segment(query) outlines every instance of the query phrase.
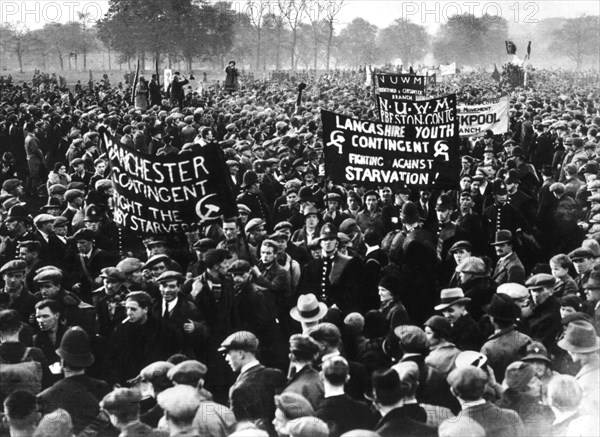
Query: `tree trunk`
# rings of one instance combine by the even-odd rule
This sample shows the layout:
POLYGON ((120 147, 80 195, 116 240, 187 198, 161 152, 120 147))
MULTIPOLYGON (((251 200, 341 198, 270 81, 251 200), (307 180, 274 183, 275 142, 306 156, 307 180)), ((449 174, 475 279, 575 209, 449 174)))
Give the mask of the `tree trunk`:
POLYGON ((128 70, 131 70, 131 58, 128 58, 127 60, 128 66, 128 70))
POLYGON ((281 70, 280 54, 281 48, 281 30, 282 30, 281 26, 278 26, 277 33, 276 55, 276 70, 281 70))
POLYGON ((109 46, 108 49, 108 68, 109 70, 113 69, 111 67, 111 51, 109 46))
POLYGON ((297 41, 297 33, 295 28, 292 33, 293 37, 292 36, 291 55, 291 69, 294 70, 296 69, 296 65, 295 52, 297 41))
POLYGON ((326 61, 326 70, 329 71, 330 67, 330 61, 331 49, 333 34, 333 23, 329 22, 329 34, 327 46, 326 61))
POLYGON ((260 67, 260 63, 261 45, 261 30, 259 27, 257 30, 257 41, 256 60, 256 70, 258 71, 260 67))
POLYGON ((17 44, 16 54, 17 54, 19 65, 19 72, 22 73, 23 73, 23 69, 22 54, 23 56, 22 43, 21 38, 19 38, 17 44))
POLYGON ((193 70, 192 65, 193 60, 193 56, 190 55, 187 59, 187 63, 188 71, 192 71, 193 70))
MULTIPOLYGON (((140 66, 140 71, 143 72, 145 71, 145 52, 141 52, 140 57, 141 55, 140 66)), ((142 74, 141 72, 140 74, 142 74)))
POLYGON ((314 70, 315 78, 316 76, 318 60, 318 40, 316 35, 315 34, 314 41, 314 68, 313 66, 314 70))
POLYGON ((64 62, 62 54, 59 53, 58 55, 60 64, 61 71, 64 71, 64 62))
POLYGON ((83 69, 86 70, 87 70, 87 50, 84 49, 83 52, 83 69))
POLYGON ((168 68, 171 69, 172 69, 172 57, 170 53, 168 56, 168 68))

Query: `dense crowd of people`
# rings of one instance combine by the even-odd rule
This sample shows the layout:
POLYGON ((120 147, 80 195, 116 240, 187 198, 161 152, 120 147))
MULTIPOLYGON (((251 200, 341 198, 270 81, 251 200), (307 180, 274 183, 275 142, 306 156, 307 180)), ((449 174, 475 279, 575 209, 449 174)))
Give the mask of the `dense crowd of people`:
POLYGON ((17 436, 395 436, 586 436, 599 434, 600 360, 600 167, 600 99, 597 75, 538 70, 531 88, 504 90, 484 72, 465 74, 438 81, 430 94, 456 93, 459 102, 476 103, 510 93, 510 130, 461 139, 460 185, 446 192, 397 184, 368 191, 360 185, 339 186, 325 179, 320 109, 366 120, 377 120, 377 108, 362 71, 337 71, 308 82, 302 98, 297 100, 297 84, 281 73, 273 80, 245 80, 239 85, 234 63, 228 66, 226 86, 186 91, 175 72, 176 91, 167 96, 150 83, 132 100, 132 86, 79 87, 73 92, 56 84, 44 87, 3 82, 0 91, 0 278, 0 390, 6 435, 17 436), (237 198, 239 216, 199 222, 194 230, 180 235, 140 235, 115 225, 112 181, 105 132, 126 147, 151 156, 174 155, 217 142, 223 152, 237 198))

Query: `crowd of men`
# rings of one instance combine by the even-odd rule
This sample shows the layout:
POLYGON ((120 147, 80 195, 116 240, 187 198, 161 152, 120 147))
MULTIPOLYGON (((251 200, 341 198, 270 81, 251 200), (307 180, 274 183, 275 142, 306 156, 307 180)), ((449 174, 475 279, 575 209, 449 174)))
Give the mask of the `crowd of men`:
MULTIPOLYGON (((56 86, 39 89, 12 83, 2 85, 0 96, 0 278, 0 390, 6 435, 17 436, 436 436, 586 436, 599 434, 600 360, 600 167, 600 99, 597 78, 566 72, 538 71, 535 88, 510 90, 510 130, 461 140, 460 185, 445 192, 396 184, 369 191, 360 186, 340 186, 325 180, 320 109, 376 121, 377 111, 363 73, 344 71, 326 75, 309 83, 298 106, 296 85, 278 77, 276 81, 247 81, 234 93, 212 89, 171 100, 161 95, 143 111, 133 106, 128 88, 79 89, 74 93, 56 86), (223 151, 237 197, 239 216, 199 222, 194 230, 180 235, 140 235, 115 225, 112 182, 105 133, 127 147, 152 156, 180 154, 216 142, 223 151)), ((439 82, 432 93, 456 92, 459 101, 472 103, 502 94, 488 74, 474 73, 439 82)))

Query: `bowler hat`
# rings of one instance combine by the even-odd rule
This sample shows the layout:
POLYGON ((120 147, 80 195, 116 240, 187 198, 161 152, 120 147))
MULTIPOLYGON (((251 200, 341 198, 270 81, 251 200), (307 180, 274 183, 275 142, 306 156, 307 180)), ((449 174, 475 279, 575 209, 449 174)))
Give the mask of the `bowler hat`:
POLYGON ((310 322, 320 320, 326 315, 328 310, 326 304, 319 302, 314 294, 310 293, 301 295, 298 298, 297 305, 290 310, 290 316, 295 320, 301 322, 310 322))
POLYGON ((364 394, 367 398, 384 405, 391 405, 396 403, 403 397, 403 392, 399 374, 393 369, 385 369, 387 370, 376 371, 373 373, 372 380, 372 393, 370 397, 369 393, 364 394))
POLYGON ((447 289, 442 289, 440 296, 440 304, 434 307, 435 311, 440 311, 446 308, 456 304, 465 304, 471 301, 471 299, 464 296, 463 290, 459 288, 449 288, 447 289))
POLYGON ((56 353, 66 364, 82 368, 90 367, 94 362, 94 356, 91 351, 89 335, 80 327, 76 326, 68 329, 64 334, 61 341, 60 346, 56 351, 56 353))
POLYGON ((247 351, 255 353, 258 349, 259 345, 259 341, 256 336, 252 333, 248 331, 238 331, 228 336, 221 344, 218 350, 220 352, 225 352, 231 350, 240 350, 247 351))
POLYGON ((593 325, 587 321, 578 320, 568 324, 564 336, 558 343, 559 347, 570 352, 577 353, 588 353, 596 351, 600 348, 600 339, 597 335, 593 325))
POLYGON ((496 232, 495 237, 495 241, 490 244, 492 245, 500 245, 508 243, 512 243, 513 239, 511 231, 507 230, 500 230, 496 232))
POLYGON ((516 321, 521 315, 521 309, 508 295, 495 293, 492 297, 490 304, 484 308, 487 314, 495 319, 506 321, 516 321))

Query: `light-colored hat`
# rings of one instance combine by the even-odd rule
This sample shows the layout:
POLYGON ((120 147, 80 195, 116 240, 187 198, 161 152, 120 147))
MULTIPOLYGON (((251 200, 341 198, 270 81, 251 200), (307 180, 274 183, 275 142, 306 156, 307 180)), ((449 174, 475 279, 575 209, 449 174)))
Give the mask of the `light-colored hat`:
POLYGON ((297 306, 290 310, 290 314, 293 319, 302 322, 308 322, 317 321, 323 318, 326 314, 328 310, 326 305, 323 303, 318 301, 314 294, 310 293, 311 294, 300 295, 297 302, 297 306))
POLYGON ((448 289, 442 289, 440 296, 440 304, 434 307, 436 311, 440 311, 452 305, 459 304, 465 304, 471 301, 471 299, 464 296, 463 290, 459 288, 450 288, 448 289))

